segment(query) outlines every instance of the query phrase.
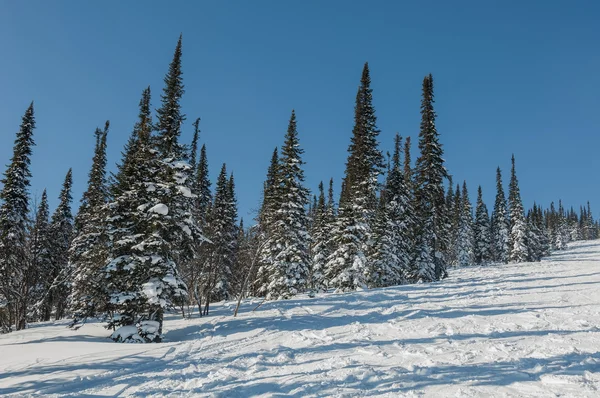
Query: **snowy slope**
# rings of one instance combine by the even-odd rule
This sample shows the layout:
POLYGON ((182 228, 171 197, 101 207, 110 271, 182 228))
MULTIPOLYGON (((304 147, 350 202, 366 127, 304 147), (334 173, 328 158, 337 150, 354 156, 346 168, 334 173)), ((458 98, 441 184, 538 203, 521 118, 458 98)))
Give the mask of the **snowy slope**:
POLYGON ((215 306, 212 317, 184 321, 173 316, 166 324, 166 343, 138 345, 117 344, 106 340, 107 331, 97 324, 88 324, 78 331, 67 330, 63 324, 41 324, 24 331, 0 336, 0 395, 117 396, 208 396, 231 397, 268 396, 401 396, 460 397, 483 396, 512 397, 524 396, 545 397, 557 396, 596 397, 600 395, 600 242, 573 243, 568 250, 539 263, 453 270, 449 279, 440 283, 409 286, 265 303, 255 312, 250 311, 256 304, 246 302, 238 318, 231 317, 233 302, 215 306))

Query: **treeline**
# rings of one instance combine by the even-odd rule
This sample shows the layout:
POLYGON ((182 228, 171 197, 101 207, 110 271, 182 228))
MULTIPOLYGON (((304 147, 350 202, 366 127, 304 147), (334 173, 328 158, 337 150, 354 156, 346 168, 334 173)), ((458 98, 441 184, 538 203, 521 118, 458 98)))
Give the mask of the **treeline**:
POLYGON ((395 136, 393 154, 386 159, 379 147, 377 121, 373 103, 369 67, 365 64, 356 98, 354 124, 341 191, 336 201, 333 179, 313 196, 306 186, 296 116, 293 110, 281 148, 274 149, 263 187, 263 199, 253 226, 246 228, 238 218, 234 176, 223 163, 213 190, 210 179, 206 146, 199 148, 200 118, 193 123, 194 133, 190 146, 179 141, 185 116, 179 106, 184 90, 181 67, 182 47, 181 36, 165 78, 158 111, 152 115, 150 87, 142 91, 138 117, 115 173, 107 174, 106 156, 109 122, 94 132, 96 142, 87 185, 76 216, 72 217, 71 170, 67 172, 56 210, 51 215, 45 190, 36 206, 31 201, 28 192, 35 123, 33 102, 23 117, 0 194, 0 331, 24 329, 29 322, 69 318, 76 329, 92 316, 104 319, 115 341, 160 342, 165 311, 177 309, 189 317, 196 306, 200 315, 208 315, 210 302, 253 296, 282 300, 304 292, 342 291, 441 280, 451 266, 536 261, 573 240, 598 238, 598 228, 589 206, 566 210, 561 203, 546 210, 537 205, 525 212, 522 204, 513 156, 508 198, 504 194, 501 170, 497 170, 497 195, 490 218, 480 187, 474 212, 466 183, 455 187, 444 165, 443 153, 435 123, 433 76, 423 78, 418 158, 412 165, 410 137, 395 136))

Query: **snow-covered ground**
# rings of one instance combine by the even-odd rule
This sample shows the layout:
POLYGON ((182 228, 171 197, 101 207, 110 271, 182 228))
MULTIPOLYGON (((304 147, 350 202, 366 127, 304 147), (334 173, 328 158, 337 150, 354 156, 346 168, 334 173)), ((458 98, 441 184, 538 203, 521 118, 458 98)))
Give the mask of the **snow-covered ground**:
POLYGON ((68 330, 63 322, 33 325, 30 329, 0 336, 0 395, 117 396, 208 396, 231 397, 269 396, 322 396, 539 397, 600 397, 600 241, 573 243, 568 250, 539 263, 452 270, 449 278, 441 283, 416 285, 265 303, 252 313, 256 302, 246 302, 237 318, 232 317, 234 303, 216 305, 210 317, 182 321, 174 316, 166 321, 166 343, 139 345, 113 343, 105 338, 109 333, 98 324, 88 324, 77 331, 68 330))

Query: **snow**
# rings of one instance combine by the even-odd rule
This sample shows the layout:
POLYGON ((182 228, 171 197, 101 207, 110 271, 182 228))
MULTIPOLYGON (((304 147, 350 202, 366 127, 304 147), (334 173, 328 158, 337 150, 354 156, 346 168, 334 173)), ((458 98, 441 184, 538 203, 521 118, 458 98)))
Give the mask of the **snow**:
POLYGON ((150 212, 152 212, 163 215, 168 215, 169 210, 167 206, 164 204, 160 203, 147 210, 150 212))
POLYGON ((198 196, 194 194, 193 194, 191 190, 187 187, 179 185, 177 187, 178 190, 184 197, 189 198, 195 198, 198 196))
POLYGON ((89 322, 77 331, 66 329, 67 321, 35 324, 29 329, 0 336, 0 395, 87 396, 204 396, 227 397, 271 396, 486 397, 597 397, 600 386, 600 241, 571 243, 568 249, 538 263, 452 269, 449 278, 443 281, 341 294, 322 294, 313 299, 303 296, 290 300, 264 303, 253 312, 260 300, 245 300, 236 319, 232 317, 235 302, 215 304, 211 316, 184 320, 174 314, 167 317, 163 344, 118 344, 107 338, 110 333, 99 323, 89 322))

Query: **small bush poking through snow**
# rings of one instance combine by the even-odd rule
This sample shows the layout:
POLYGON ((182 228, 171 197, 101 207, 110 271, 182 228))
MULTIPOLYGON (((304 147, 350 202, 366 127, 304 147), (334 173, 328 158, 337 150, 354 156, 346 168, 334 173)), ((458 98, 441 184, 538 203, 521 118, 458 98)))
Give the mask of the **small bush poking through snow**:
POLYGON ((160 326, 158 321, 142 321, 134 326, 132 325, 123 326, 114 331, 110 338, 116 342, 127 343, 143 343, 160 342, 160 336, 158 332, 160 326))

